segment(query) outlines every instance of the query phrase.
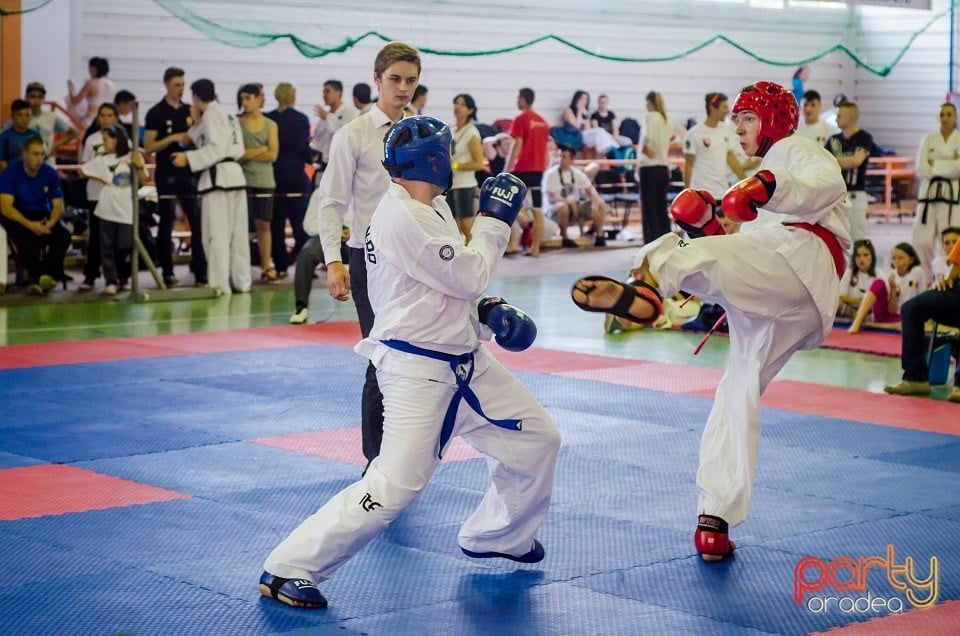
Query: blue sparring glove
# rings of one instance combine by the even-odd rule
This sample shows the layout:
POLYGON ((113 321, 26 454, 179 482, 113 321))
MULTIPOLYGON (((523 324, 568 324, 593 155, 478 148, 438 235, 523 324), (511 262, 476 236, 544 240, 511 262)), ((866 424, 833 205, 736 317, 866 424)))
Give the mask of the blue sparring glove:
POLYGON ((505 349, 516 352, 522 351, 532 346, 537 334, 537 329, 533 320, 521 310, 504 302, 502 298, 488 297, 481 300, 478 306, 478 316, 481 322, 489 326, 495 336, 495 341, 505 349))
POLYGON ((480 188, 479 201, 479 211, 481 215, 498 219, 511 226, 517 218, 527 192, 527 187, 520 179, 509 173, 502 173, 496 176, 487 178, 480 188))

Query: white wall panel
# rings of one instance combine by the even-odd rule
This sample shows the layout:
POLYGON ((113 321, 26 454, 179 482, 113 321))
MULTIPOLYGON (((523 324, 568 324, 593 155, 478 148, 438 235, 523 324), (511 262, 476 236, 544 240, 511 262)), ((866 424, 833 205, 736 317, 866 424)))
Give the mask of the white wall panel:
MULTIPOLYGON (((423 47, 462 50, 498 48, 551 32, 606 54, 651 57, 671 56, 721 33, 759 55, 781 60, 800 60, 840 42, 846 33, 855 33, 851 48, 871 65, 890 63, 908 35, 947 5, 948 0, 934 0, 934 12, 882 9, 874 7, 756 9, 744 4, 691 0, 605 3, 599 8, 578 0, 492 0, 469 4, 456 0, 326 2, 303 0, 214 2, 188 3, 199 10, 223 10, 229 24, 281 32, 294 31, 312 43, 338 43, 372 29, 423 47)), ((575 89, 609 93, 612 108, 621 116, 643 117, 645 92, 657 89, 664 94, 669 111, 679 119, 703 116, 702 94, 715 89, 733 96, 741 85, 760 78, 789 83, 795 67, 764 64, 721 41, 677 61, 651 63, 610 62, 582 54, 552 40, 512 53, 479 57, 425 55, 422 82, 430 87, 429 113, 448 119, 454 94, 470 91, 478 102, 481 122, 514 116, 517 88, 530 85, 537 93, 536 109, 555 122, 575 89)), ((271 92, 277 81, 290 81, 297 85, 300 107, 307 112, 321 97, 324 79, 341 79, 348 88, 358 81, 372 82, 372 61, 383 42, 371 37, 345 52, 315 59, 304 58, 289 41, 282 40, 261 48, 235 48, 208 38, 148 0, 54 0, 61 7, 72 3, 70 72, 75 81, 86 76, 86 60, 94 54, 109 58, 113 82, 136 93, 146 108, 162 96, 162 71, 171 64, 187 69, 188 81, 203 76, 213 78, 223 101, 233 103, 237 85, 258 80, 271 92)), ((846 55, 836 52, 814 63, 808 87, 819 90, 827 101, 840 91, 861 102, 863 127, 874 133, 879 143, 912 154, 945 91, 948 22, 945 18, 921 35, 890 76, 881 79, 857 67, 846 55)))

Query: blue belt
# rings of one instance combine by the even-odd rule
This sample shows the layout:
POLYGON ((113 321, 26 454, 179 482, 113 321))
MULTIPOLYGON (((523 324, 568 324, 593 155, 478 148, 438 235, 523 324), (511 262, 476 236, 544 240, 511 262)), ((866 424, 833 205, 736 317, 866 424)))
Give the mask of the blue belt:
POLYGON ((404 341, 391 339, 381 341, 384 345, 399 351, 429 358, 449 363, 455 377, 458 390, 453 396, 445 414, 441 429, 438 450, 438 459, 442 459, 442 451, 452 435, 458 409, 461 399, 466 401, 473 410, 487 421, 495 426, 509 430, 522 430, 522 420, 516 419, 493 419, 486 415, 482 409, 477 396, 469 386, 474 370, 474 356, 472 352, 460 355, 449 354, 422 348, 404 341))

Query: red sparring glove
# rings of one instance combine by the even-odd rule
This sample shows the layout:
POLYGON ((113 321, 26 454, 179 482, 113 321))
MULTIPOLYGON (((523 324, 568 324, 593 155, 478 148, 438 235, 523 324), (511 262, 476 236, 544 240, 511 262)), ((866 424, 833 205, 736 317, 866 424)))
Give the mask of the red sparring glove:
POLYGON ((775 175, 768 170, 762 170, 755 175, 747 178, 731 186, 724 195, 722 201, 722 209, 726 217, 736 222, 744 222, 753 220, 758 216, 757 208, 771 199, 776 187, 775 175))
POLYGON ((676 196, 670 206, 670 214, 679 226, 684 229, 691 238, 695 238, 712 235, 725 234, 725 230, 718 220, 716 214, 716 208, 717 202, 710 192, 703 190, 685 189, 676 196))

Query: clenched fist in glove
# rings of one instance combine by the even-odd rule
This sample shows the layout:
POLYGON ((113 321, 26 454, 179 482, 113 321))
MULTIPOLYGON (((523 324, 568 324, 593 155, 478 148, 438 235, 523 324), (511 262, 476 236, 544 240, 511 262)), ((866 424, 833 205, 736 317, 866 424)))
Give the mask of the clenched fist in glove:
POLYGON ((768 170, 762 170, 755 175, 747 178, 730 187, 723 197, 722 202, 722 208, 726 217, 736 222, 745 222, 757 218, 757 208, 770 200, 776 188, 776 181, 773 173, 768 170))
POLYGON ((537 334, 537 329, 533 320, 521 310, 504 302, 502 298, 488 297, 481 300, 478 306, 478 316, 480 321, 490 327, 495 336, 495 341, 506 350, 517 352, 522 351, 532 346, 537 334))
POLYGON ((511 226, 517 218, 527 192, 527 187, 520 179, 509 173, 503 173, 486 179, 480 188, 479 201, 479 213, 484 216, 496 218, 511 226))
POLYGON ((705 190, 685 189, 676 196, 670 206, 670 214, 680 227, 684 229, 691 238, 721 234, 725 234, 725 230, 718 220, 716 213, 717 202, 711 193, 705 190))

